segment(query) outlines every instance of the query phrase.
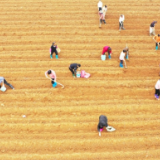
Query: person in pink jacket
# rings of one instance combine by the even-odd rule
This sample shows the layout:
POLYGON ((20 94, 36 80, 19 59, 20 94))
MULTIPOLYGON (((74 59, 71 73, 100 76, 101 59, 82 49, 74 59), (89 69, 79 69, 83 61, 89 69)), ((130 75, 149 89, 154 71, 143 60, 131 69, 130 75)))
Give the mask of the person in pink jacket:
POLYGON ((108 56, 110 60, 111 59, 111 55, 109 54, 112 54, 112 50, 109 46, 105 46, 104 48, 103 46, 102 55, 105 55, 105 52, 108 52, 108 56))
POLYGON ((158 101, 159 100, 160 92, 160 79, 159 79, 156 84, 155 87, 155 97, 158 101))
POLYGON ((46 71, 45 74, 46 78, 50 79, 53 87, 55 88, 57 86, 56 77, 57 79, 56 75, 55 71, 54 71, 50 69, 51 70, 46 71))

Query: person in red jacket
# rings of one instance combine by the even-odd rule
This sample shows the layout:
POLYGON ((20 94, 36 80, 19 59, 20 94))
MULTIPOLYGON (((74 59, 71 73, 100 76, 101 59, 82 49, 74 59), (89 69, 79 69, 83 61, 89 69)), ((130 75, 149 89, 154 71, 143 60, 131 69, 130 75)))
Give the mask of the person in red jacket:
POLYGON ((102 55, 105 55, 105 52, 108 52, 108 56, 110 60, 111 59, 111 55, 110 54, 112 53, 112 49, 108 46, 105 46, 104 48, 103 46, 102 55))

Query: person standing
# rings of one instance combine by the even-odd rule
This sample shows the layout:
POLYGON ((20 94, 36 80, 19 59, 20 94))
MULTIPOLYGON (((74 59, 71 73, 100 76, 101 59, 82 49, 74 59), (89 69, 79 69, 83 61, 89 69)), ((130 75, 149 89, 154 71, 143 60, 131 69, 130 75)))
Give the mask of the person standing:
POLYGON ((104 20, 105 18, 106 13, 107 11, 107 6, 106 5, 102 8, 103 14, 104 20))
POLYGON ((124 24, 124 18, 125 20, 124 15, 120 15, 119 22, 119 30, 121 30, 121 29, 125 30, 124 26, 123 22, 124 24))
POLYGON ((110 60, 111 58, 112 49, 108 46, 105 46, 104 48, 103 46, 102 55, 105 55, 105 52, 108 52, 108 56, 110 60))
POLYGON ((0 89, 3 85, 4 87, 4 84, 8 85, 11 89, 15 89, 14 88, 10 83, 8 83, 4 77, 0 77, 0 89))
POLYGON ((123 68, 124 68, 123 65, 123 61, 125 64, 125 68, 126 66, 125 56, 126 50, 123 50, 120 54, 120 58, 119 56, 120 62, 120 67, 123 68))
POLYGON ((99 136, 101 136, 101 133, 103 129, 103 127, 106 127, 106 129, 108 132, 112 132, 115 131, 115 128, 112 127, 108 125, 108 121, 106 116, 105 115, 101 115, 100 117, 99 115, 99 122, 97 127, 98 133, 99 131, 99 136))
POLYGON ((149 35, 152 36, 150 35, 155 35, 155 25, 157 22, 158 21, 153 21, 150 25, 149 35))
POLYGON ((157 51, 160 44, 160 34, 156 35, 153 37, 153 38, 156 44, 156 49, 157 51))
POLYGON ((50 50, 50 56, 51 60, 53 57, 53 53, 57 54, 56 55, 56 59, 58 59, 58 57, 57 46, 55 42, 53 42, 51 47, 50 50))
POLYGON ((54 71, 50 69, 51 70, 46 71, 45 74, 46 78, 50 79, 51 81, 52 86, 55 88, 57 86, 56 77, 57 79, 56 75, 55 71, 54 71))
POLYGON ((159 79, 156 84, 155 87, 155 97, 158 101, 159 100, 160 92, 160 79, 159 79))
POLYGON ((79 68, 80 70, 81 64, 76 63, 72 63, 71 65, 70 63, 69 69, 71 72, 74 78, 76 75, 77 69, 79 68))
POLYGON ((99 14, 99 18, 100 22, 99 26, 100 28, 103 21, 105 25, 106 23, 106 21, 105 21, 102 9, 101 8, 99 12, 98 10, 99 14))
POLYGON ((102 10, 102 8, 103 4, 101 0, 99 0, 98 5, 98 11, 102 10))

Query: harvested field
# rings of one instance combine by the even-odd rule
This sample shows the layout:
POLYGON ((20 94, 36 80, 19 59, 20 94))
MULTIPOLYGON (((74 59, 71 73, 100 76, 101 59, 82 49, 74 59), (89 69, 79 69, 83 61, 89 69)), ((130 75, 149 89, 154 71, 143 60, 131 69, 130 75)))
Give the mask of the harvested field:
POLYGON ((15 87, 15 90, 8 89, 5 93, 0 92, 0 141, 0 160, 159 160, 160 154, 160 119, 159 115, 160 105, 160 101, 154 100, 154 87, 159 77, 160 50, 155 51, 155 44, 153 40, 149 35, 149 26, 152 21, 157 20, 156 29, 156 33, 160 33, 160 9, 159 0, 106 0, 102 2, 108 6, 106 18, 107 25, 103 24, 100 29, 97 12, 97 6, 98 0, 69 0, 65 1, 59 0, 17 0, 1 0, 0 25, 0 67, 1 69, 0 76, 2 76, 15 87), (69 63, 80 63, 85 71, 91 74, 90 79, 74 79, 68 69, 69 63), (115 132, 110 133, 103 130, 101 138, 98 136, 97 127, 99 116, 103 114, 107 115, 110 125, 116 128, 115 132), (55 89, 51 87, 50 81, 45 78, 44 72, 49 69, 54 69, 57 75, 57 81, 65 85, 64 90, 59 86, 55 89), (123 69, 119 68, 119 56, 126 43, 130 49, 130 59, 127 63, 128 69, 123 69), (49 58, 49 49, 53 41, 56 41, 61 50, 58 60, 49 58), (100 57, 102 49, 106 45, 112 46, 113 54, 111 60, 101 61, 100 57), (125 19, 124 26, 126 30, 119 32, 118 27, 118 21, 120 14, 125 14, 125 19), (26 118, 22 117, 26 114, 26 118))

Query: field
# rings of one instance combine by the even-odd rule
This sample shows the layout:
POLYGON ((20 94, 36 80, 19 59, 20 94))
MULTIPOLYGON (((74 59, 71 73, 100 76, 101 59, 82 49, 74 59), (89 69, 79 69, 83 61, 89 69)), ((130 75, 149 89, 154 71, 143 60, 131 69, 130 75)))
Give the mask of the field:
POLYGON ((6 93, 0 92, 0 160, 159 160, 160 154, 160 118, 159 114, 160 106, 160 101, 154 100, 154 87, 159 77, 160 50, 156 51, 154 42, 151 35, 149 37, 149 26, 152 21, 157 20, 156 29, 156 34, 160 33, 160 9, 159 0, 105 0, 101 1, 108 6, 106 18, 107 25, 103 24, 100 29, 99 26, 97 7, 98 0, 68 0, 64 1, 60 0, 11 0, 1 0, 0 25, 0 76, 2 76, 15 87, 15 91, 7 87, 6 93), (91 74, 90 79, 74 79, 68 69, 69 63, 80 63, 85 71, 91 74), (110 133, 103 130, 101 138, 98 135, 97 126, 99 118, 103 114, 107 116, 110 125, 116 128, 115 132, 110 133), (123 69, 119 68, 119 57, 120 53, 127 43, 130 49, 130 58, 127 62, 128 69, 123 69), (50 81, 46 79, 44 73, 49 69, 53 69, 57 75, 57 81, 65 85, 63 90, 60 85, 56 88, 52 88, 50 81), (101 61, 100 57, 102 49, 105 45, 109 45, 113 49, 112 60, 101 61), (54 40, 61 50, 58 60, 49 58, 49 48, 54 40), (118 21, 120 14, 125 14, 125 19, 124 26, 126 30, 119 32, 118 21), (26 118, 22 117, 26 114, 26 118))

